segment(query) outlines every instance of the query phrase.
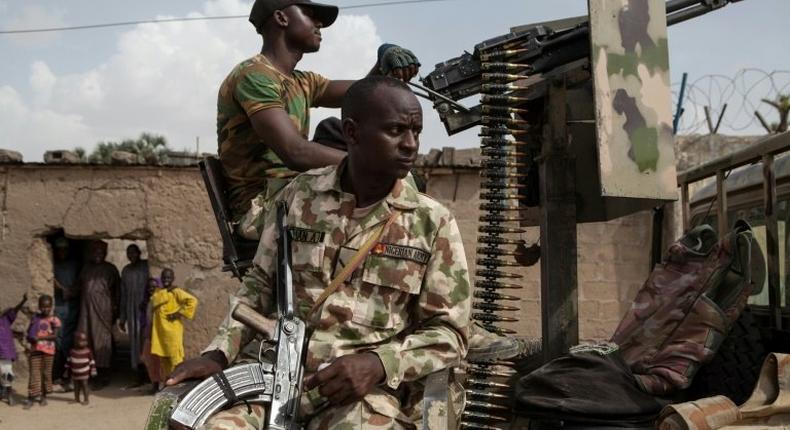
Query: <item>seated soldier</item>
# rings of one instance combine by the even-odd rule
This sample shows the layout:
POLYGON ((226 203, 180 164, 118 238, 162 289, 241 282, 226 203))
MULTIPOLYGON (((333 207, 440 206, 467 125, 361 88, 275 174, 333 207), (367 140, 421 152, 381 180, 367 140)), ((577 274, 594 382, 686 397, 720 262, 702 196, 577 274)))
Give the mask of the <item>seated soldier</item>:
MULTIPOLYGON (((260 236, 264 210, 286 183, 300 171, 337 164, 346 156, 344 151, 307 141, 310 107, 339 107, 345 93, 353 81, 329 80, 317 73, 295 70, 304 53, 318 52, 322 39, 320 29, 331 26, 338 14, 338 7, 313 3, 308 0, 255 0, 249 19, 263 39, 263 46, 260 53, 238 64, 225 79, 219 90, 217 108, 218 151, 228 187, 228 199, 238 234, 248 239, 257 240, 260 236)), ((388 74, 407 81, 417 74, 419 63, 412 53, 394 45, 384 44, 379 50, 379 58, 369 75, 388 74)))
MULTIPOLYGON (((460 364, 466 353, 470 311, 470 285, 463 245, 456 222, 448 210, 404 180, 417 155, 423 113, 415 96, 402 81, 386 77, 369 77, 352 84, 342 104, 343 131, 348 144, 348 156, 338 165, 312 170, 296 177, 280 194, 289 207, 288 224, 295 231, 312 233, 292 236, 293 279, 299 316, 307 322, 309 337, 302 417, 306 429, 361 428, 414 428, 422 396, 419 386, 421 379, 433 372, 460 364), (380 238, 345 282, 322 302, 317 301, 328 284, 369 240, 382 232, 380 238)), ((170 386, 188 378, 204 378, 227 367, 236 357, 241 347, 252 339, 253 331, 227 316, 210 346, 197 358, 190 359, 178 367, 166 382, 170 386)), ((232 301, 248 304, 268 316, 277 310, 272 295, 277 249, 269 244, 276 243, 275 211, 268 212, 255 264, 232 301)), ((252 404, 252 413, 243 405, 215 414, 203 428, 262 428, 266 407, 252 404)))

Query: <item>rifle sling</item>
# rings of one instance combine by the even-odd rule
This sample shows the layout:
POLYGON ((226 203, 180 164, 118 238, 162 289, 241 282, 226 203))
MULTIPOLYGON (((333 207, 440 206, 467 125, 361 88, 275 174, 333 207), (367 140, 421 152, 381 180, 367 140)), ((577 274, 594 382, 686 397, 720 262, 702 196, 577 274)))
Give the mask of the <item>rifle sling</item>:
POLYGON ((230 405, 234 405, 240 401, 246 405, 248 414, 252 414, 252 410, 250 405, 246 399, 239 399, 236 394, 226 376, 223 371, 220 371, 211 375, 214 380, 217 384, 223 393, 223 395, 228 401, 230 405))
POLYGON ((328 297, 336 291, 349 277, 359 266, 365 259, 373 247, 377 245, 384 231, 393 224, 400 211, 394 208, 390 217, 362 246, 353 256, 350 261, 335 278, 331 281, 329 285, 318 298, 310 310, 308 316, 308 320, 312 318, 315 313, 328 297))

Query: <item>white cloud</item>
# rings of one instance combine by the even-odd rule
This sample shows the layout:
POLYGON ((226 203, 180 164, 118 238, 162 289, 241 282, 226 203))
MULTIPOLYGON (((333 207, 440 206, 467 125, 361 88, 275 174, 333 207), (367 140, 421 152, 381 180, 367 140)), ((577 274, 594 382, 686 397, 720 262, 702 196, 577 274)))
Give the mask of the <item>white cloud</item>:
MULTIPOLYGON (((46 7, 42 5, 26 5, 20 9, 19 13, 2 20, 3 30, 12 30, 33 29, 57 27, 65 26, 64 13, 62 9, 58 7, 46 7)), ((23 47, 41 47, 51 43, 59 38, 60 34, 56 32, 47 32, 43 33, 18 35, 7 35, 8 39, 23 47)), ((0 3, 0 12, 4 13, 8 6, 4 3, 0 3)))
MULTIPOLYGON (((6 86, 0 89, 0 147, 20 149, 27 161, 41 160, 44 150, 71 148, 77 146, 91 148, 97 141, 133 137, 146 130, 165 135, 174 149, 194 148, 195 137, 200 136, 202 150, 214 150, 216 138, 215 121, 216 95, 219 84, 235 64, 259 51, 261 40, 245 20, 227 21, 206 21, 139 25, 120 35, 115 52, 101 64, 78 73, 58 76, 42 60, 31 63, 31 101, 22 100, 19 95, 23 91, 6 86)), ((298 67, 317 71, 331 78, 360 78, 369 70, 375 61, 376 48, 381 42, 370 17, 342 15, 332 27, 324 31, 324 41, 320 52, 305 57, 298 67)), ((201 12, 193 12, 189 16, 246 14, 250 3, 234 0, 215 0, 205 3, 201 12)), ((314 114, 313 125, 328 112, 314 114)))

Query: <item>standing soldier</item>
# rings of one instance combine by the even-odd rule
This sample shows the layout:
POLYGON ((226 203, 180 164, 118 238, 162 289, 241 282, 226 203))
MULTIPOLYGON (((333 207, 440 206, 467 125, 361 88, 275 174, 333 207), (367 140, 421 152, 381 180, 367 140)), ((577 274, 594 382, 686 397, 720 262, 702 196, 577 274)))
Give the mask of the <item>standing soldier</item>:
MULTIPOLYGON (((417 192, 412 184, 404 180, 417 156, 423 115, 417 99, 404 83, 388 77, 368 77, 352 85, 343 103, 343 130, 349 149, 347 158, 339 165, 312 170, 295 178, 284 190, 281 197, 289 207, 288 223, 292 241, 293 276, 299 314, 311 327, 305 372, 304 418, 307 430, 351 427, 411 428, 421 396, 419 381, 432 372, 458 365, 466 354, 470 306, 470 286, 462 241, 456 222, 448 210, 433 199, 417 192), (325 291, 332 278, 338 289, 325 291), (352 272, 347 278, 341 272, 352 272)), ((246 277, 234 299, 269 315, 275 311, 272 294, 276 257, 277 233, 274 211, 268 212, 254 268, 246 277)), ((167 382, 168 386, 190 377, 205 377, 226 367, 236 357, 241 347, 252 339, 253 331, 228 316, 213 341, 200 358, 190 359, 179 367, 167 382)), ((209 420, 204 428, 261 428, 265 407, 253 404, 250 416, 246 407, 227 409, 209 420)))

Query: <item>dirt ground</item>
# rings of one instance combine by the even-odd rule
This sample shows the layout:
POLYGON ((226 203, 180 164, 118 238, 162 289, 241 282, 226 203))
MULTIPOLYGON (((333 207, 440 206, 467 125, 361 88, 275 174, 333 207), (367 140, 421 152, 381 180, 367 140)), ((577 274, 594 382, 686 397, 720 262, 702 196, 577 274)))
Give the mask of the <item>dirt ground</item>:
POLYGON ((90 396, 90 404, 86 406, 74 403, 73 393, 56 392, 48 396, 48 405, 43 407, 37 404, 27 411, 22 408, 22 403, 26 394, 26 381, 18 381, 15 385, 17 404, 11 408, 4 402, 0 403, 0 430, 81 430, 85 429, 94 430, 112 429, 117 430, 139 430, 143 429, 153 396, 131 389, 123 389, 133 382, 133 375, 119 375, 113 379, 111 385, 99 391, 92 392, 90 396))

